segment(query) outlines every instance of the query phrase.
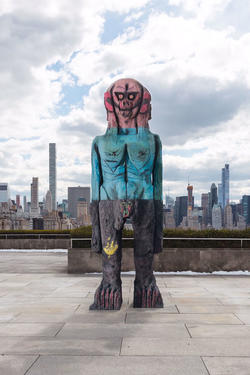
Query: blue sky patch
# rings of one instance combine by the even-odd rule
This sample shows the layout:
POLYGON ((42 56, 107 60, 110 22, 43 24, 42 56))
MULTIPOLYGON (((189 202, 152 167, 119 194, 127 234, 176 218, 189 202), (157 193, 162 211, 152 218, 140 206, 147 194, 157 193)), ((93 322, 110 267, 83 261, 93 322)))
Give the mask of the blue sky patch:
POLYGON ((22 156, 24 160, 28 160, 31 159, 31 154, 22 154, 22 156))
POLYGON ((126 16, 113 12, 109 11, 105 13, 105 18, 104 29, 103 33, 101 37, 101 41, 104 45, 110 42, 114 39, 120 34, 122 34, 124 30, 129 26, 123 22, 126 16))
POLYGON ((74 86, 70 85, 66 85, 62 87, 62 92, 63 97, 59 103, 57 105, 56 110, 56 114, 62 116, 66 115, 71 111, 72 107, 82 107, 82 104, 83 96, 87 96, 89 92, 91 86, 90 85, 86 85, 80 86, 76 84, 74 86))
POLYGON ((64 66, 62 62, 58 61, 56 63, 49 65, 45 68, 48 70, 53 70, 57 72, 59 72, 64 66))

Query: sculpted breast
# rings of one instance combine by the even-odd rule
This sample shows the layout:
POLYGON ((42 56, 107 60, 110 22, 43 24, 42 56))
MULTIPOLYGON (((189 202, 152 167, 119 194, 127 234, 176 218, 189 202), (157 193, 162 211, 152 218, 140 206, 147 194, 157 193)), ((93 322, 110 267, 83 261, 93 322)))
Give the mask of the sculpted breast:
POLYGON ((105 144, 101 145, 100 150, 100 155, 102 160, 109 164, 114 165, 120 163, 124 156, 125 147, 123 144, 119 144, 107 143, 109 144, 105 144))
POLYGON ((142 168, 149 164, 150 163, 150 159, 154 158, 154 146, 150 143, 136 142, 138 143, 132 143, 128 145, 128 154, 130 162, 131 162, 138 168, 142 168))

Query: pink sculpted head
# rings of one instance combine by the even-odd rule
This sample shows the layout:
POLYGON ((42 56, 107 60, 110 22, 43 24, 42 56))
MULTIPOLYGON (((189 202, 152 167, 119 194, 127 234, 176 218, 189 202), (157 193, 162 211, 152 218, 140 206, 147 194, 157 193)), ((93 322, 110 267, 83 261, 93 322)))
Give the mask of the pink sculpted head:
POLYGON ((151 118, 151 96, 148 90, 137 81, 131 78, 116 80, 104 94, 104 102, 107 112, 108 128, 127 128, 148 127, 148 122, 151 118))

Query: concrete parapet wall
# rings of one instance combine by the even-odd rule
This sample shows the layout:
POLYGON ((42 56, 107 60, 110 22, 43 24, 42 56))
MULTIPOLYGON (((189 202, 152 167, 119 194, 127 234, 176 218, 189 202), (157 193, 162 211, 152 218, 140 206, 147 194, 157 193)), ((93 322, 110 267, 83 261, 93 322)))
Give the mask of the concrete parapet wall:
MULTIPOLYGON (((154 270, 160 272, 183 271, 207 272, 220 271, 230 271, 245 270, 250 271, 250 249, 228 248, 165 248, 162 253, 154 255, 154 270)), ((89 249, 74 249, 70 248, 68 251, 68 273, 79 273, 102 272, 102 259, 101 255, 95 253, 89 249)), ((122 271, 130 271, 134 270, 133 249, 129 248, 123 249, 122 266, 122 271)))
POLYGON ((33 239, 27 238, 28 239, 21 238, 17 238, 13 239, 7 238, 9 239, 0 239, 0 249, 68 249, 70 246, 70 238, 42 238, 38 239, 38 238, 33 239))

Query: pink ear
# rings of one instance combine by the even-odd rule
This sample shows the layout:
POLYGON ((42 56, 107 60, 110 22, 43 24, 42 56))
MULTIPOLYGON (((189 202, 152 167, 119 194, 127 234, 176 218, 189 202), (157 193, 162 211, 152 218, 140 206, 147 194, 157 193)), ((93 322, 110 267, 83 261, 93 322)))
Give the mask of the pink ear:
POLYGON ((144 91, 143 97, 142 104, 140 111, 140 113, 145 113, 149 111, 150 106, 151 96, 148 91, 144 91))
POLYGON ((114 112, 113 106, 112 103, 111 93, 108 90, 106 93, 105 91, 104 98, 104 102, 106 110, 110 112, 114 112))

